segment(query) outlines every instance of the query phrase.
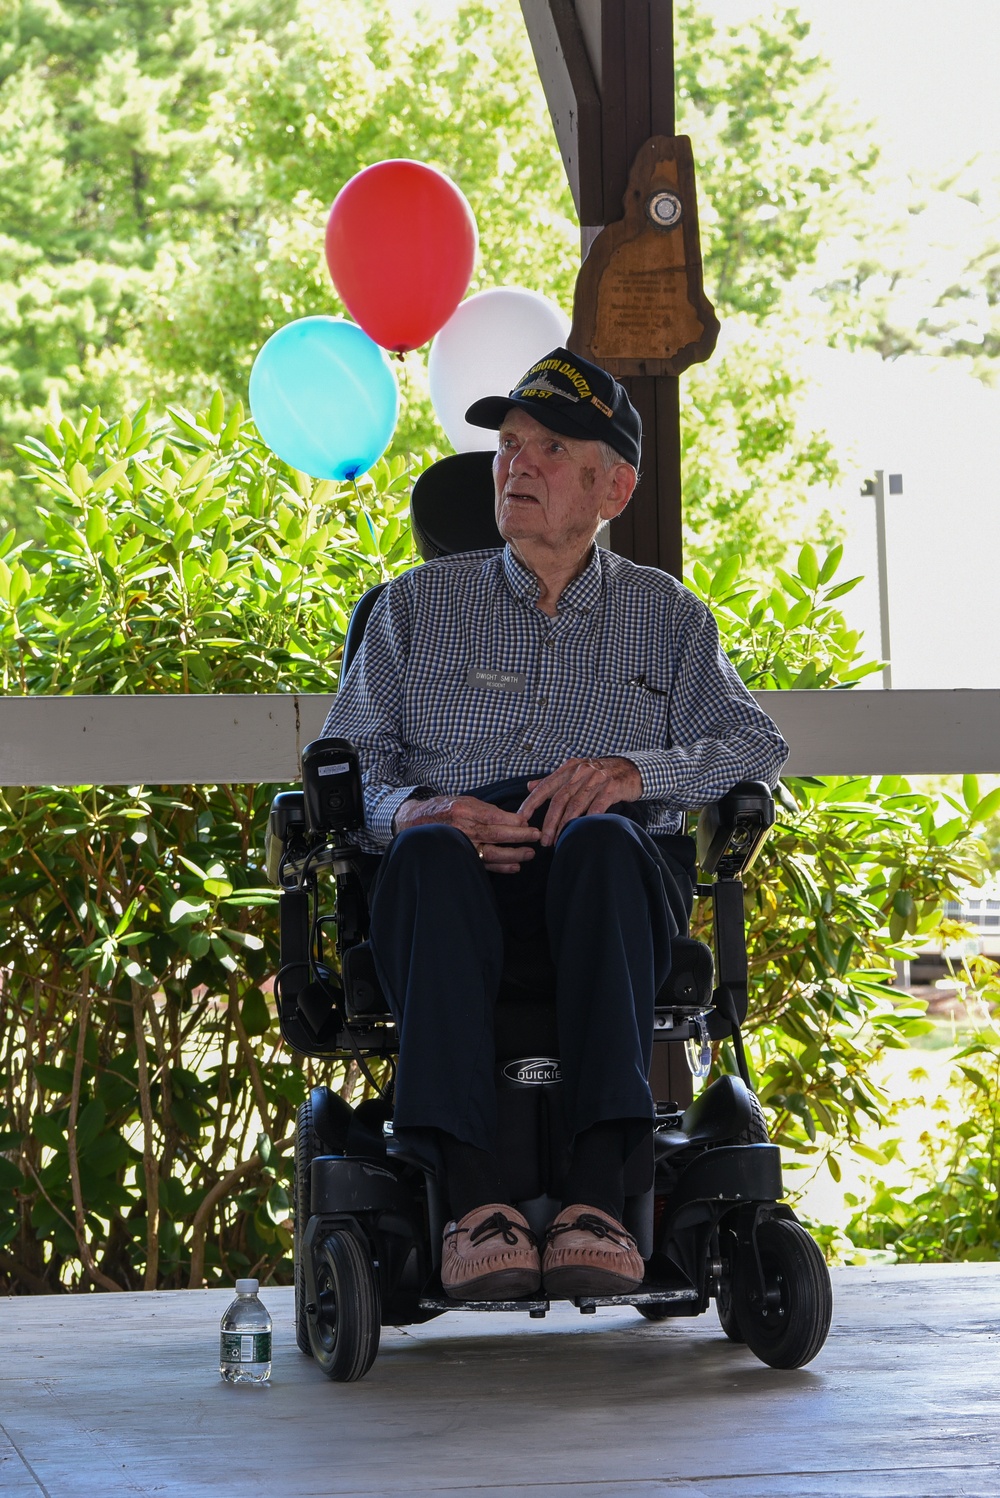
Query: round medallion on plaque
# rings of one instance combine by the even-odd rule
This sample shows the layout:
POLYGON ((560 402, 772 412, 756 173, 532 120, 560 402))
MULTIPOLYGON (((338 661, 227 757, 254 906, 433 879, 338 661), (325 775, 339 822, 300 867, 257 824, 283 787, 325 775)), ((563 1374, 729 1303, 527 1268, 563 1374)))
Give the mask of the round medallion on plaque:
POLYGON ((662 190, 653 193, 646 202, 646 213, 651 222, 658 228, 670 229, 676 226, 682 218, 683 208, 680 198, 671 192, 662 190))

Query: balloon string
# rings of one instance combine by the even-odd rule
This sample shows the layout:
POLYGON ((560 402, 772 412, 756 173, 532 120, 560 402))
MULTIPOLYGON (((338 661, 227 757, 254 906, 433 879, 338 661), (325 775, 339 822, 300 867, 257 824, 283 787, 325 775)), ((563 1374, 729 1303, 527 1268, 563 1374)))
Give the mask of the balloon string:
POLYGON ((376 554, 378 561, 381 580, 386 582, 388 575, 384 560, 378 542, 373 521, 369 510, 362 496, 357 481, 356 474, 351 474, 350 479, 357 499, 358 505, 368 524, 371 536, 376 548, 376 554))

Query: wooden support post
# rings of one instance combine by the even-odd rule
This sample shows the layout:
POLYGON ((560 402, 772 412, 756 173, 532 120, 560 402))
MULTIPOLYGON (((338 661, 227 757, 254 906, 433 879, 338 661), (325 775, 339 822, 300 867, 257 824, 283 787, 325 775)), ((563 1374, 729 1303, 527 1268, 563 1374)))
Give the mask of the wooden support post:
MULTIPOLYGON (((603 227, 621 219, 623 200, 638 153, 650 137, 674 135, 673 0, 520 0, 580 219, 584 258, 603 227)), ((611 526, 612 549, 642 564, 658 566, 680 578, 682 571, 682 520, 678 375, 657 373, 628 375, 622 378, 643 420, 643 452, 639 485, 630 507, 611 526)), ((571 345, 579 352, 588 352, 579 342, 571 345)))

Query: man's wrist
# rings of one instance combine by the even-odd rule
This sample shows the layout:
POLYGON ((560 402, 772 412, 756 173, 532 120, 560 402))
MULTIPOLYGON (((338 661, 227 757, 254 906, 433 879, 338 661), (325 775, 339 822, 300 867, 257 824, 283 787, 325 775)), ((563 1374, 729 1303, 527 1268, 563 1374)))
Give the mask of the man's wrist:
POLYGON ((398 832, 397 819, 402 808, 411 802, 417 802, 430 799, 438 793, 432 788, 425 786, 417 786, 412 789, 407 797, 397 807, 392 819, 391 830, 393 837, 398 832))

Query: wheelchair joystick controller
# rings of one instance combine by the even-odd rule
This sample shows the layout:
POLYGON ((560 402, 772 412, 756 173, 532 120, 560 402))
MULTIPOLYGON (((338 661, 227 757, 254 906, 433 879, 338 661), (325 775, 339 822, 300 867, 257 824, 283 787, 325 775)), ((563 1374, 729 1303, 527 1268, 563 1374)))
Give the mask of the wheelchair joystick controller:
POLYGON ((311 741, 302 751, 301 763, 306 829, 312 835, 347 834, 364 825, 364 808, 360 767, 357 753, 350 743, 337 737, 311 741))

